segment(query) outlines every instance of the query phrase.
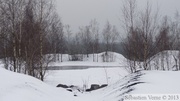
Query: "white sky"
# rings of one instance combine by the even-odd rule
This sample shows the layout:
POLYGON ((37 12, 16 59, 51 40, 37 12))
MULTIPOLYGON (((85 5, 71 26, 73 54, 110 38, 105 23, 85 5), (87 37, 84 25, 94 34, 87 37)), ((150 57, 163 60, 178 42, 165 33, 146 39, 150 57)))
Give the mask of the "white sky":
MULTIPOLYGON (((116 25, 119 30, 121 27, 119 18, 121 17, 121 12, 122 0, 56 0, 56 3, 57 11, 62 19, 63 23, 65 24, 69 24, 73 32, 76 33, 78 30, 79 26, 84 26, 89 24, 90 20, 95 18, 100 24, 100 28, 103 28, 105 23, 107 22, 107 19, 112 25, 116 25)), ((172 17, 177 10, 180 12, 180 0, 149 0, 155 8, 156 5, 159 5, 161 15, 167 15, 172 17)), ((140 8, 147 4, 146 3, 147 0, 137 0, 139 9, 140 8)))

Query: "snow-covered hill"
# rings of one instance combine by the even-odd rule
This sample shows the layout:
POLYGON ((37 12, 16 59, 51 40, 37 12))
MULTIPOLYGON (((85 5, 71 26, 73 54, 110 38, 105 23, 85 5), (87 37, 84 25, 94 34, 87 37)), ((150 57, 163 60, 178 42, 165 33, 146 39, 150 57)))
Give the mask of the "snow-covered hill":
POLYGON ((149 67, 150 65, 152 69, 155 70, 157 69, 162 70, 177 70, 178 67, 179 69, 179 62, 180 56, 179 51, 174 51, 170 50, 172 51, 164 51, 157 54, 150 58, 150 60, 149 67))
POLYGON ((73 95, 72 94, 68 92, 63 89, 58 89, 54 87, 50 86, 39 80, 29 76, 22 74, 15 73, 4 69, 2 68, 0 68, 0 101, 73 101, 70 99, 73 99, 73 95))
MULTIPOLYGON (((104 97, 100 97, 104 100, 102 101, 123 101, 125 95, 131 95, 136 94, 134 95, 141 94, 147 94, 151 95, 160 94, 179 94, 180 92, 180 81, 174 78, 176 78, 180 76, 180 72, 168 71, 140 71, 133 74, 129 75, 115 83, 116 84, 112 85, 101 91, 100 91, 103 96, 104 97)), ((180 98, 180 95, 179 96, 180 98)))

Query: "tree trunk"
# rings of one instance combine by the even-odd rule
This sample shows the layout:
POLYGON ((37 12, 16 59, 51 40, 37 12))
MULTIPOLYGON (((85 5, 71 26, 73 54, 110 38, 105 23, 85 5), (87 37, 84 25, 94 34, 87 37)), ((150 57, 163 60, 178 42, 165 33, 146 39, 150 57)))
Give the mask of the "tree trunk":
POLYGON ((16 62, 17 62, 16 58, 17 60, 16 48, 15 37, 13 40, 13 52, 14 58, 13 56, 14 60, 13 58, 14 66, 14 72, 16 72, 17 66, 16 62))

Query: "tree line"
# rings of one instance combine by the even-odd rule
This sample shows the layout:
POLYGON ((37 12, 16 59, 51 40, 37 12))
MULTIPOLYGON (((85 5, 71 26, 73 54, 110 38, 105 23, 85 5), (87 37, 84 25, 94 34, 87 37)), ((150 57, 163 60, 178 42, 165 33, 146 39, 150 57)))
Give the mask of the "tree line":
MULTIPOLYGON (((147 1, 146 5, 143 11, 138 9, 137 1, 135 0, 124 0, 122 9, 122 13, 123 21, 122 19, 124 31, 126 33, 127 37, 123 40, 122 45, 123 43, 124 56, 129 59, 129 68, 131 72, 135 72, 139 67, 139 66, 144 70, 152 70, 150 62, 153 60, 153 56, 158 53, 161 53, 161 70, 165 70, 164 63, 164 58, 169 54, 164 54, 164 52, 162 51, 169 50, 179 50, 180 42, 179 37, 180 39, 180 16, 177 10, 173 19, 167 16, 160 16, 160 14, 159 9, 155 10, 152 9, 152 4, 147 1), (137 65, 141 63, 140 62, 144 64, 139 65, 137 65)), ((176 65, 176 70, 180 70, 180 66, 176 65)), ((179 56, 176 56, 176 59, 180 60, 179 56)), ((160 69, 159 67, 155 69, 160 69)))

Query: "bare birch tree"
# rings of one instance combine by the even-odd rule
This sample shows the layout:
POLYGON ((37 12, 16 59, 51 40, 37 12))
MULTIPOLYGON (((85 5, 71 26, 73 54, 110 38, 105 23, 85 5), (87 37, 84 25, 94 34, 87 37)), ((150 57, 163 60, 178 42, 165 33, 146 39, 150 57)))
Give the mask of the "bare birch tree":
MULTIPOLYGON (((135 32, 134 34, 135 30, 134 32, 135 28, 135 24, 137 15, 137 4, 136 0, 124 0, 122 10, 122 16, 123 18, 122 23, 123 21, 123 26, 122 26, 127 36, 130 36, 135 37, 135 32)), ((126 51, 126 56, 129 60, 130 58, 130 61, 128 60, 130 65, 129 65, 131 69, 131 72, 135 72, 136 70, 136 58, 131 55, 133 54, 127 52, 130 52, 130 50, 134 51, 135 54, 136 52, 136 50, 132 47, 130 46, 130 42, 127 41, 135 41, 135 38, 127 38, 127 39, 124 44, 123 47, 124 45, 124 51, 126 51), (133 60, 133 63, 130 62, 132 62, 133 60)), ((133 46, 136 47, 138 46, 133 46)))
MULTIPOLYGON (((91 44, 92 48, 93 58, 93 62, 95 62, 95 53, 96 53, 100 52, 98 51, 99 49, 99 25, 97 21, 96 20, 96 19, 92 20, 91 19, 90 26, 90 30, 92 38, 92 46, 91 44)), ((98 63, 98 55, 96 55, 96 60, 98 63)))

